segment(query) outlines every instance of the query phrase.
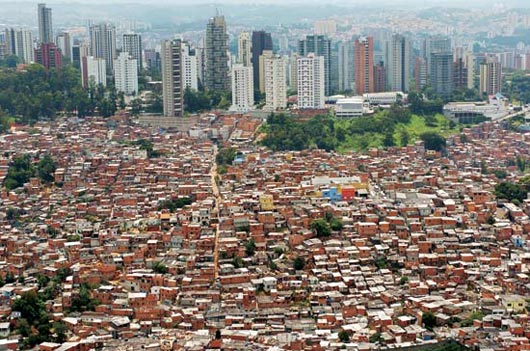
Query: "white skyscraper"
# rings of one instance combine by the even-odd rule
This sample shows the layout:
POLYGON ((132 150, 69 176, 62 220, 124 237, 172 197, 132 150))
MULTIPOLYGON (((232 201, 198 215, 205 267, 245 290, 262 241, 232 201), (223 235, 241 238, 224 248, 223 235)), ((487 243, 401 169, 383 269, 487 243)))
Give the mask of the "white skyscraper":
POLYGON ((189 89, 198 90, 198 64, 197 59, 196 52, 190 48, 189 44, 185 42, 182 42, 182 51, 183 79, 183 83, 184 89, 189 88, 189 89))
POLYGON ((123 34, 122 50, 123 52, 127 52, 129 55, 131 57, 137 61, 137 66, 139 73, 143 67, 142 43, 141 35, 137 34, 123 34))
POLYGON ((138 92, 138 80, 137 61, 130 56, 127 52, 122 52, 115 61, 114 67, 115 85, 117 91, 122 92, 126 95, 136 95, 138 92))
POLYGON ((233 66, 232 73, 232 105, 230 109, 231 111, 240 112, 247 112, 253 108, 254 104, 254 96, 253 73, 252 66, 247 67, 241 64, 237 64, 233 66))
POLYGON ((265 87, 266 101, 265 110, 269 111, 273 111, 286 108, 287 104, 287 95, 286 72, 286 61, 284 57, 278 56, 265 58, 265 87))
POLYGON ((104 59, 100 58, 95 58, 91 56, 83 56, 81 60, 82 84, 84 88, 88 88, 92 84, 97 85, 101 84, 106 87, 106 64, 104 59))
POLYGON ((247 67, 252 65, 251 58, 252 60, 252 45, 251 34, 248 32, 240 32, 238 39, 238 56, 237 63, 242 64, 247 67))
POLYGON ((324 108, 325 104, 325 71, 324 58, 321 56, 315 56, 314 54, 310 54, 306 57, 302 57, 298 58, 297 62, 298 106, 301 109, 315 109, 324 108))

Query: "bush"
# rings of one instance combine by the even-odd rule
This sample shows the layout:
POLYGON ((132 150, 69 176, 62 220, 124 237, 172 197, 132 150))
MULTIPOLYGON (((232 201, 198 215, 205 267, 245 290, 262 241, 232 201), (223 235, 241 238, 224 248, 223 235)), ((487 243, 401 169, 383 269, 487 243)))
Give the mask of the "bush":
POLYGON ((299 256, 295 258, 293 262, 293 268, 296 270, 300 270, 304 269, 306 263, 304 258, 300 256, 299 256))

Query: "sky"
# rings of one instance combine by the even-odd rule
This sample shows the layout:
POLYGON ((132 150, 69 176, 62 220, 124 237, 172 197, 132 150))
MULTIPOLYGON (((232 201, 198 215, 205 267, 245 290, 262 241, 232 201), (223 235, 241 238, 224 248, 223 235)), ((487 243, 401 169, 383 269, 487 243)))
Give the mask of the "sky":
MULTIPOLYGON (((346 6, 364 5, 369 4, 375 6, 420 6, 424 7, 439 6, 453 6, 457 7, 478 6, 489 6, 495 4, 502 4, 513 7, 530 7, 530 1, 526 0, 423 0, 326 0, 324 4, 332 4, 346 6)), ((224 4, 228 5, 239 4, 300 4, 323 5, 323 0, 55 0, 46 2, 50 5, 57 4, 73 4, 77 3, 86 4, 92 4, 96 3, 107 4, 125 4, 134 3, 146 5, 183 5, 206 4, 224 4)), ((17 3, 21 6, 35 6, 40 1, 0 0, 0 4, 17 3)))

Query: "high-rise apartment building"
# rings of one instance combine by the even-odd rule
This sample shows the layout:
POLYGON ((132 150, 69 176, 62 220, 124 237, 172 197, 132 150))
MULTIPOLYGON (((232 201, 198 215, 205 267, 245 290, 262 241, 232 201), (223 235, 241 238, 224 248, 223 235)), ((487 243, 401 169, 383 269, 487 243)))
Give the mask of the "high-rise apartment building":
POLYGON ((35 62, 44 66, 46 70, 53 69, 59 69, 62 65, 62 54, 60 49, 53 43, 41 43, 37 49, 35 49, 35 62))
POLYGON ((45 3, 38 3, 38 25, 39 43, 54 43, 52 20, 52 9, 47 7, 45 3))
POLYGON ((224 16, 217 16, 210 19, 207 25, 206 31, 205 48, 205 56, 206 62, 205 62, 204 85, 207 90, 225 91, 230 89, 229 64, 228 49, 228 37, 226 29, 226 24, 224 16))
POLYGON ((466 52, 464 55, 463 60, 464 58, 464 64, 467 70, 467 88, 470 89, 474 89, 475 87, 476 66, 475 61, 475 57, 473 53, 471 52, 466 52))
POLYGON ((431 70, 431 66, 432 54, 443 53, 452 53, 451 39, 446 37, 431 37, 424 40, 422 48, 422 54, 421 56, 425 58, 427 62, 427 71, 430 75, 431 70))
POLYGON ((298 74, 297 78, 298 92, 298 107, 301 109, 317 109, 324 108, 325 104, 325 90, 324 86, 325 78, 325 68, 324 57, 311 53, 304 57, 298 58, 297 65, 297 70, 298 74))
POLYGON ((480 66, 479 93, 489 95, 494 95, 501 92, 502 88, 502 68, 500 63, 496 61, 496 59, 488 57, 485 62, 481 63, 480 66))
POLYGON ((332 20, 316 20, 314 24, 314 32, 316 35, 320 35, 333 36, 336 34, 337 30, 337 26, 336 21, 332 20))
POLYGON ((374 93, 374 79, 373 38, 371 37, 366 37, 364 38, 359 38, 355 43, 355 52, 356 56, 355 63, 355 90, 356 94, 361 95, 367 93, 374 93))
POLYGON ((345 41, 340 43, 339 42, 338 53, 338 89, 341 91, 353 91, 355 87, 355 45, 353 41, 345 41))
POLYGON ((133 33, 129 33, 127 34, 123 34, 122 47, 122 51, 128 53, 130 57, 136 60, 137 64, 137 69, 139 73, 143 67, 142 41, 141 35, 133 33))
POLYGON ((320 56, 324 58, 325 72, 324 70, 325 88, 325 95, 331 95, 332 91, 332 86, 331 82, 332 80, 331 69, 332 65, 331 60, 331 42, 326 36, 320 35, 309 35, 304 39, 299 41, 299 45, 298 50, 300 56, 306 56, 310 53, 314 53, 316 56, 320 56))
POLYGON ((450 52, 442 53, 431 53, 430 80, 430 85, 433 89, 435 93, 442 97, 447 97, 451 95, 453 91, 453 54, 450 52))
POLYGON ((114 69, 115 87, 117 92, 122 92, 126 95, 132 96, 138 94, 138 72, 137 63, 136 59, 131 57, 128 52, 121 52, 114 64, 114 69))
POLYGON ((254 107, 254 96, 253 73, 252 66, 245 66, 242 64, 235 64, 232 69, 232 105, 230 109, 231 111, 240 112, 248 112, 254 107))
POLYGON ((73 65, 77 68, 81 68, 82 62, 82 58, 90 56, 90 48, 88 44, 86 43, 81 43, 77 41, 73 44, 72 51, 72 61, 73 65))
POLYGON ((104 59, 100 58, 95 58, 91 56, 83 56, 81 61, 82 84, 85 89, 92 85, 96 86, 100 84, 106 87, 106 64, 104 59))
POLYGON ((5 37, 6 55, 14 55, 18 57, 25 63, 30 63, 35 61, 34 53, 33 34, 29 29, 11 29, 5 29, 5 37))
POLYGON ((162 76, 163 96, 164 116, 169 117, 182 117, 184 112, 184 97, 182 66, 182 42, 179 38, 171 41, 167 40, 162 42, 161 54, 162 62, 162 76))
POLYGON ((453 88, 459 91, 463 91, 468 88, 467 87, 468 72, 463 58, 461 57, 454 62, 453 67, 453 88))
POLYGON ((414 71, 415 87, 417 91, 421 91, 422 89, 428 85, 428 75, 429 77, 427 66, 427 61, 425 57, 418 56, 415 60, 414 71))
POLYGON ((57 35, 56 39, 56 43, 57 47, 61 50, 63 57, 69 62, 73 61, 72 60, 72 47, 70 35, 68 32, 62 32, 57 35))
POLYGON ((265 93, 265 60, 274 56, 273 51, 271 50, 264 50, 262 54, 259 59, 259 84, 258 88, 260 93, 265 93))
POLYGON ((105 23, 91 25, 89 29, 90 35, 90 55, 96 58, 101 58, 105 59, 107 72, 113 72, 114 59, 115 61, 117 53, 116 44, 116 29, 114 25, 105 23))
POLYGON ((264 62, 265 70, 265 88, 266 104, 264 109, 268 111, 275 111, 279 109, 285 109, 287 105, 287 101, 286 62, 286 58, 279 56, 267 57, 264 62))
POLYGON ((386 57, 385 61, 387 70, 387 84, 392 91, 398 91, 407 92, 409 88, 411 62, 410 60, 411 54, 410 41, 402 35, 396 34, 386 43, 386 57))
POLYGON ((384 64, 385 63, 381 61, 376 65, 374 67, 374 92, 385 92, 387 84, 386 83, 386 69, 384 64))
POLYGON ((238 56, 237 63, 242 64, 247 67, 252 67, 252 45, 251 34, 248 32, 240 32, 238 39, 238 56))
POLYGON ((252 34, 251 52, 252 54, 251 60, 253 69, 254 89, 258 90, 261 84, 260 79, 260 67, 259 63, 260 57, 264 51, 272 51, 273 47, 272 38, 270 33, 263 31, 253 31, 252 34))
POLYGON ((146 68, 147 68, 156 72, 161 72, 161 59, 160 52, 159 52, 154 49, 146 49, 144 52, 146 68))
POLYGON ((182 60, 183 88, 186 89, 198 90, 198 65, 197 60, 196 51, 190 47, 190 45, 186 42, 182 42, 181 46, 182 48, 182 60))
POLYGON ((290 54, 289 61, 289 81, 288 83, 289 87, 292 91, 296 92, 298 87, 298 71, 297 69, 299 54, 295 52, 290 54))

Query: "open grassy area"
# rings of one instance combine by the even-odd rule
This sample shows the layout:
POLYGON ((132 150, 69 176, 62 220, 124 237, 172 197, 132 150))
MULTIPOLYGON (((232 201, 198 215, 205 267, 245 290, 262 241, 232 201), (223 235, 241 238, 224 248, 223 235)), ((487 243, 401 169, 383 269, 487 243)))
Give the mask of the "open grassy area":
MULTIPOLYGON (((432 117, 426 117, 412 114, 409 122, 405 124, 401 123, 397 124, 393 134, 393 139, 396 146, 402 146, 402 133, 408 133, 408 144, 414 143, 422 133, 429 132, 436 132, 445 137, 458 133, 462 125, 452 123, 443 114, 438 114, 432 117)), ((369 132, 362 134, 350 134, 346 135, 345 141, 340 143, 337 149, 340 152, 345 152, 353 150, 365 150, 371 148, 378 148, 384 146, 384 134, 375 132, 369 132)), ((336 120, 336 127, 347 128, 351 122, 347 120, 336 120)))

